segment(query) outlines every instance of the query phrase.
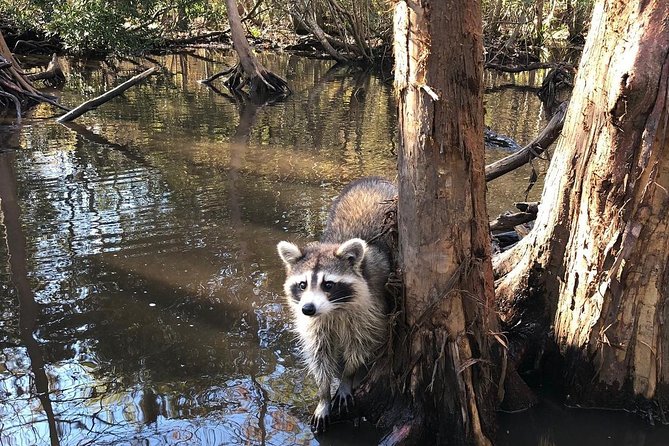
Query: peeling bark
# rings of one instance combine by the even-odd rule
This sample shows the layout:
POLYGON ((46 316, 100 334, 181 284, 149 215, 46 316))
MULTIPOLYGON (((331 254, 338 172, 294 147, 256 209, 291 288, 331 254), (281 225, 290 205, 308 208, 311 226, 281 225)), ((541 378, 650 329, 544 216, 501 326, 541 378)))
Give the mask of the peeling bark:
POLYGON ((497 331, 495 315, 492 311, 493 293, 490 238, 485 205, 485 190, 483 132, 483 55, 480 3, 466 0, 449 2, 398 2, 395 6, 395 27, 396 87, 399 98, 400 131, 398 221, 400 264, 404 287, 392 345, 371 372, 372 377, 360 393, 370 392, 365 402, 366 414, 390 432, 382 444, 491 444, 500 379, 497 367, 500 348, 494 337, 497 331))
POLYGON ((669 325, 665 324, 669 299, 669 49, 669 6, 665 0, 601 0, 595 5, 591 30, 586 43, 563 133, 550 166, 535 228, 516 248, 498 259, 495 266, 498 277, 497 297, 503 320, 509 327, 520 326, 527 320, 527 308, 534 308, 536 317, 554 326, 554 338, 565 366, 564 384, 574 404, 648 410, 662 418, 661 408, 669 404, 669 358, 665 351, 669 346, 669 325))

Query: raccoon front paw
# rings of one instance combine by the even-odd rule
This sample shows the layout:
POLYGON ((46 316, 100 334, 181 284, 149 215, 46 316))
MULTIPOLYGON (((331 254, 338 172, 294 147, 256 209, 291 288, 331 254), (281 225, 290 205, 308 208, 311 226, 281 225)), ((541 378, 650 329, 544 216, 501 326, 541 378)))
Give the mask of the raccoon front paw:
POLYGON ((320 402, 311 418, 310 423, 312 431, 318 434, 325 432, 329 425, 330 419, 330 406, 329 402, 320 402))
POLYGON ((336 393, 334 397, 334 407, 338 414, 346 414, 355 406, 355 401, 350 389, 344 389, 340 386, 336 393))

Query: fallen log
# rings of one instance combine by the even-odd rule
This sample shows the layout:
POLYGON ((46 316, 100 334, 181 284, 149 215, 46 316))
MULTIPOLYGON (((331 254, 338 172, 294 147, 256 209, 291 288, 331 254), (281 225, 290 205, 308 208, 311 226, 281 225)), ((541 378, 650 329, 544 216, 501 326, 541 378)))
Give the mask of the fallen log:
POLYGON ((58 122, 67 122, 75 119, 87 112, 94 109, 119 95, 129 88, 140 82, 157 71, 158 67, 154 66, 124 82, 111 90, 95 98, 83 103, 57 119, 58 122))
POLYGON ((558 107, 555 113, 547 125, 537 137, 519 151, 512 154, 500 160, 494 162, 486 166, 485 171, 486 183, 527 163, 531 160, 540 155, 555 141, 560 134, 564 124, 567 108, 567 102, 563 102, 558 107))
POLYGON ((532 213, 536 215, 538 211, 539 202, 517 202, 513 204, 516 208, 523 212, 527 212, 532 213))
POLYGON ((536 219, 536 213, 524 212, 518 212, 516 213, 509 213, 501 214, 495 219, 489 223, 491 231, 505 231, 514 230, 516 226, 532 221, 536 219))

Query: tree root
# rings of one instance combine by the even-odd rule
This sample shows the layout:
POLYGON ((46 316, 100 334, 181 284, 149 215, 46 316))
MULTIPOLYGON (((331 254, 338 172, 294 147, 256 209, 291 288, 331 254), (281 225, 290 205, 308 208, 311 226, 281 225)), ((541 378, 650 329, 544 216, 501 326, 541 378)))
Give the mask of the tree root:
POLYGON ((284 98, 292 93, 286 80, 261 66, 257 67, 254 74, 250 76, 245 73, 242 66, 239 63, 233 67, 215 74, 208 78, 200 82, 209 86, 215 80, 221 77, 228 76, 223 83, 230 91, 235 96, 244 92, 244 88, 248 87, 248 94, 251 98, 260 102, 265 102, 265 99, 271 98, 275 99, 280 98, 284 98))
POLYGON ((63 84, 66 79, 60 62, 56 54, 54 53, 45 71, 27 75, 26 78, 31 81, 42 80, 47 84, 53 87, 55 87, 63 84))

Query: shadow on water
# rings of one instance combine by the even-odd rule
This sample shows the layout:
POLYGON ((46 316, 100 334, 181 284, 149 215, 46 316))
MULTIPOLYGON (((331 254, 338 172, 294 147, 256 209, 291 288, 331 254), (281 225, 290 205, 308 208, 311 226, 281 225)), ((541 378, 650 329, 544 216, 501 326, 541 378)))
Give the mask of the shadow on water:
MULTIPOLYGON (((338 426, 316 440, 306 424, 315 400, 315 386, 300 364, 281 290, 284 272, 275 252, 277 240, 314 239, 320 234, 329 204, 343 184, 364 175, 396 175, 396 108, 391 84, 367 72, 284 55, 263 55, 263 65, 286 76, 295 94, 284 101, 267 105, 225 96, 197 83, 231 62, 230 54, 201 52, 161 57, 168 75, 151 79, 66 127, 49 120, 51 110, 39 108, 25 118, 22 130, 1 127, 11 138, 0 138, 0 401, 0 445, 46 444, 81 445, 141 444, 254 445, 328 444, 333 445, 375 444, 379 435, 368 424, 338 426)), ((529 141, 546 122, 532 89, 515 89, 508 85, 536 86, 537 80, 514 75, 487 79, 486 124, 522 143, 529 141)), ((61 99, 66 105, 76 104, 109 88, 136 68, 136 63, 105 64, 69 61, 70 77, 61 99)), ((489 184, 491 214, 499 213, 522 199, 529 170, 520 170, 489 184)), ((507 421, 507 444, 534 444, 556 425, 519 432, 517 426, 534 418, 523 415, 519 422, 507 421)), ((542 444, 567 445, 563 436, 555 435, 542 444)), ((503 151, 490 151, 489 160, 506 155, 503 151)))

